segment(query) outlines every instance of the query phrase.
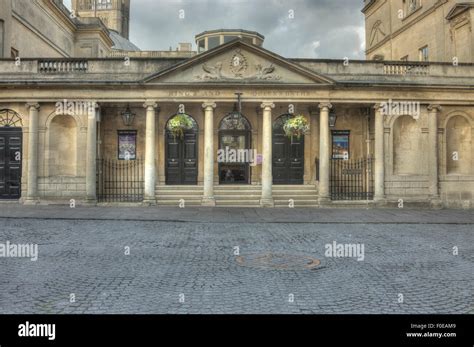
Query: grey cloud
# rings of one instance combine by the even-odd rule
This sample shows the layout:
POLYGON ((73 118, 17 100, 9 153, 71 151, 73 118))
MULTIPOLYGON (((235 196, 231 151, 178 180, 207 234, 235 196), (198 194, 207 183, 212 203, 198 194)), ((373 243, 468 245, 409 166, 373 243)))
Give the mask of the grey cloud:
POLYGON ((194 36, 202 31, 223 28, 239 28, 258 31, 266 37, 264 47, 286 57, 325 58, 341 58, 364 59, 364 19, 361 11, 363 1, 345 0, 131 0, 131 40, 143 50, 166 50, 171 46, 175 48, 179 42, 194 42, 194 36), (185 10, 185 19, 179 19, 180 10, 185 10), (289 19, 289 10, 294 11, 295 19, 289 19))

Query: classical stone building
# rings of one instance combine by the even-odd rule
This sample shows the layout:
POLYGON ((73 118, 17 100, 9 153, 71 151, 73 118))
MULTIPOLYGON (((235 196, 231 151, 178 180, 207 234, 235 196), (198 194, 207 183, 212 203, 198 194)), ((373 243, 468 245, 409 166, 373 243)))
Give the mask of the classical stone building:
POLYGON ((200 53, 192 57, 70 58, 32 58, 0 60, 0 198, 31 204, 56 203, 136 203, 181 206, 189 205, 306 207, 371 205, 394 206, 413 203, 436 207, 472 207, 474 199, 474 114, 473 103, 474 65, 426 62, 348 61, 312 59, 287 59, 265 49, 262 34, 243 30, 220 30, 201 33, 196 38, 200 53), (286 136, 285 126, 298 115, 305 117, 309 126, 303 136, 286 136), (181 133, 173 131, 175 124, 183 125, 181 133))
POLYGON ((129 40, 129 26, 130 8, 129 1, 121 0, 73 0, 72 5, 72 12, 65 7, 62 0, 1 0, 0 13, 0 58, 38 58, 111 57, 119 56, 142 57, 191 57, 196 54, 185 44, 180 44, 175 51, 142 51, 129 40))
POLYGON ((459 0, 365 0, 363 12, 366 18, 366 35, 367 59, 386 60, 392 60, 450 62, 457 62, 470 63, 474 61, 474 36, 472 32, 472 23, 474 19, 474 2, 459 0))

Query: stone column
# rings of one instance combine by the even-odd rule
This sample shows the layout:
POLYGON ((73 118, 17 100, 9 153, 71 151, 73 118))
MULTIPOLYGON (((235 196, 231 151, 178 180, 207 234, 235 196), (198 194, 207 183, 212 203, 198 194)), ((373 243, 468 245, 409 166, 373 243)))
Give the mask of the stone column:
POLYGON ((428 118, 429 140, 429 190, 431 198, 431 205, 434 207, 439 207, 440 205, 439 193, 438 170, 438 115, 441 110, 442 109, 440 105, 433 104, 428 106, 428 118))
POLYGON ((157 103, 152 101, 150 102, 145 102, 143 106, 146 110, 146 123, 145 146, 145 154, 144 177, 144 199, 143 203, 146 205, 155 205, 156 203, 155 189, 156 183, 156 113, 157 103))
POLYGON ((383 201, 385 198, 384 179, 385 181, 384 162, 384 116, 383 109, 382 105, 378 104, 374 106, 375 110, 375 147, 374 151, 375 156, 374 173, 374 199, 377 203, 377 201, 383 201))
POLYGON ((328 203, 330 200, 330 143, 329 116, 329 112, 332 107, 331 103, 322 103, 319 105, 320 111, 320 147, 319 149, 320 153, 319 158, 320 162, 319 187, 319 203, 322 204, 328 203))
POLYGON ((38 134, 39 112, 40 105, 35 102, 27 103, 27 107, 29 112, 29 122, 28 145, 28 161, 27 184, 27 194, 25 204, 35 204, 39 203, 38 188, 38 134))
POLYGON ((216 104, 212 102, 206 102, 201 105, 205 112, 204 141, 204 190, 203 194, 202 205, 211 207, 216 205, 214 194, 214 121, 214 109, 216 108, 216 104))
POLYGON ((272 109, 276 106, 271 102, 264 102, 260 105, 263 110, 262 153, 262 194, 260 204, 263 207, 274 207, 274 202, 272 194, 273 177, 272 172, 272 160, 273 162, 272 153, 272 109))
POLYGON ((92 103, 96 106, 90 108, 88 111, 87 129, 86 164, 86 202, 90 204, 94 204, 97 202, 96 187, 97 146, 97 110, 98 106, 94 103, 92 103))

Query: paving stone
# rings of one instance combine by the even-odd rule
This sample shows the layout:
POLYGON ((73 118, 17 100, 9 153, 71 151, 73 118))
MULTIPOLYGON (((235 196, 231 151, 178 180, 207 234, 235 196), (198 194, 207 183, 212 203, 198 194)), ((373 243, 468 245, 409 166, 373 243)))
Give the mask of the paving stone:
POLYGON ((129 211, 118 218, 109 218, 116 211, 107 209, 107 218, 101 217, 99 208, 77 219, 71 216, 58 218, 59 212, 41 206, 37 211, 19 209, 14 213, 30 215, 28 219, 12 216, 0 220, 0 242, 39 244, 39 258, 36 262, 18 258, 0 258, 2 277, 0 284, 0 313, 68 314, 101 313, 171 313, 176 314, 205 313, 228 314, 287 313, 291 314, 338 313, 346 314, 363 313, 440 313, 474 313, 474 232, 472 216, 461 211, 443 211, 435 217, 428 212, 407 211, 402 214, 408 221, 393 216, 394 211, 374 210, 371 217, 364 209, 361 219, 354 211, 328 211, 335 221, 330 222, 320 221, 308 210, 295 212, 295 216, 306 222, 290 223, 288 212, 280 214, 279 210, 235 211, 235 216, 224 221, 222 212, 198 209, 200 214, 185 216, 184 221, 161 220, 163 212, 158 212, 152 220, 129 211), (321 266, 313 270, 302 267, 279 268, 241 265, 233 254, 235 245, 239 247, 242 258, 258 255, 290 255, 297 259, 309 257, 321 260, 321 266), (325 258, 325 245, 333 243, 364 243, 365 261, 348 258, 325 258), (69 303, 70 293, 75 293, 76 303, 69 303), (452 255, 453 246, 459 247, 459 256, 452 255), (288 303, 289 293, 294 295, 294 303, 288 303), (185 294, 185 303, 179 303, 180 294, 185 294), (403 294, 404 302, 398 303, 398 294, 403 294), (126 246, 130 247, 130 255, 123 254, 126 246), (379 222, 387 216, 387 223, 379 222))

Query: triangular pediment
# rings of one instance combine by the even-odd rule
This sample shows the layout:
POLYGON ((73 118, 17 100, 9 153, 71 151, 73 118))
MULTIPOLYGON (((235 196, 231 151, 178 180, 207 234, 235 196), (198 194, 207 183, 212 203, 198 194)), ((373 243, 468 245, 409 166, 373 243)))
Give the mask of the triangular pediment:
POLYGON ((474 4, 470 3, 461 3, 453 6, 453 7, 450 11, 446 17, 447 20, 451 20, 467 10, 474 7, 474 4))
POLYGON ((169 84, 217 83, 272 84, 332 84, 333 80, 318 74, 284 58, 260 47, 248 44, 240 40, 235 40, 189 59, 183 62, 151 76, 145 79, 144 83, 169 84))

